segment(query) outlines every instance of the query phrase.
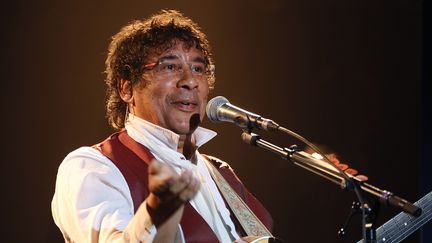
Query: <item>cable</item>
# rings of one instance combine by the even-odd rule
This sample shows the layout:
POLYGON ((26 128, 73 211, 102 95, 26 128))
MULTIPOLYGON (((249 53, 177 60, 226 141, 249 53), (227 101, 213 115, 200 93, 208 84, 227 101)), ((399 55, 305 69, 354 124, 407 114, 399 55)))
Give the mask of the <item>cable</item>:
POLYGON ((336 169, 345 179, 345 184, 350 182, 360 203, 361 207, 360 207, 362 214, 362 223, 363 239, 366 238, 366 211, 364 207, 365 203, 363 196, 360 191, 360 186, 355 182, 353 182, 353 180, 346 172, 342 170, 333 163, 330 160, 325 154, 321 152, 319 148, 300 135, 288 129, 281 126, 279 126, 277 130, 285 133, 299 140, 308 146, 313 150, 323 156, 325 162, 326 162, 336 169))

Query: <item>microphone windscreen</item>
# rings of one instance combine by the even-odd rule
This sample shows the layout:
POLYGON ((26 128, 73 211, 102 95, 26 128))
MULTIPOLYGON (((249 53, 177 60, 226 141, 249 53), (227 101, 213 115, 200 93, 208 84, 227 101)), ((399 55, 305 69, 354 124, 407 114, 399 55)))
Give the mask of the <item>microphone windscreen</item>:
POLYGON ((216 97, 215 97, 209 101, 206 108, 206 112, 209 119, 213 122, 221 122, 219 119, 217 114, 218 112, 219 107, 225 104, 230 102, 224 97, 222 96, 218 96, 216 97))

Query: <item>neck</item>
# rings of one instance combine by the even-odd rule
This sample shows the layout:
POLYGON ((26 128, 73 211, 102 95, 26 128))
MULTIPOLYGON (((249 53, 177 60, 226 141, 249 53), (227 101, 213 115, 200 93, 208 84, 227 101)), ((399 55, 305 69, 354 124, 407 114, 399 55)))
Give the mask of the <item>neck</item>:
POLYGON ((193 138, 192 134, 188 134, 186 135, 180 135, 177 151, 181 153, 189 160, 193 159, 193 155, 194 155, 196 150, 195 141, 194 136, 193 138))

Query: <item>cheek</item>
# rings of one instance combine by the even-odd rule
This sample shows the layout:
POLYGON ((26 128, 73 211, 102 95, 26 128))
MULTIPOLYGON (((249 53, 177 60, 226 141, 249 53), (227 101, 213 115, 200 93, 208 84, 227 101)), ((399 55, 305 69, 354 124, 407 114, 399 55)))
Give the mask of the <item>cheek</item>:
POLYGON ((200 92, 200 96, 202 103, 201 108, 200 106, 201 113, 200 111, 201 115, 201 121, 202 121, 206 113, 206 109, 208 98, 209 93, 208 84, 204 90, 200 92))
POLYGON ((208 82, 204 82, 201 84, 200 91, 200 96, 206 100, 207 100, 209 92, 210 91, 209 88, 208 82))
POLYGON ((170 88, 170 84, 169 83, 161 82, 156 82, 158 83, 153 83, 152 87, 152 91, 150 92, 152 101, 158 103, 160 103, 164 101, 167 97, 169 93, 170 88))
POLYGON ((207 90, 201 91, 199 95, 203 105, 206 106, 207 104, 209 92, 208 88, 207 90))
POLYGON ((162 97, 164 96, 163 91, 163 90, 157 83, 153 82, 148 82, 145 86, 141 86, 136 92, 136 94, 135 98, 139 104, 137 104, 143 111, 147 113, 147 116, 151 115, 153 116, 157 114, 162 107, 163 103, 162 102, 162 97))

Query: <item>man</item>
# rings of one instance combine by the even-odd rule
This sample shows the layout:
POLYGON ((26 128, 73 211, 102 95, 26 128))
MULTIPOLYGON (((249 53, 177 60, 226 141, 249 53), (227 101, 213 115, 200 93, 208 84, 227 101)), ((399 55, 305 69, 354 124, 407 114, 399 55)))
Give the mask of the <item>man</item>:
POLYGON ((272 220, 265 208, 247 191, 226 163, 199 153, 197 149, 217 134, 198 126, 204 116, 209 91, 214 85, 214 68, 208 41, 197 25, 177 11, 162 11, 146 20, 131 22, 112 38, 106 62, 107 86, 107 116, 111 125, 119 131, 101 143, 91 147, 82 147, 69 154, 60 165, 57 177, 56 190, 52 203, 53 217, 67 242, 231 242, 245 236, 248 231, 240 219, 234 216, 235 211, 228 204, 217 185, 212 168, 216 165, 218 171, 244 201, 266 227, 271 228, 272 220))

